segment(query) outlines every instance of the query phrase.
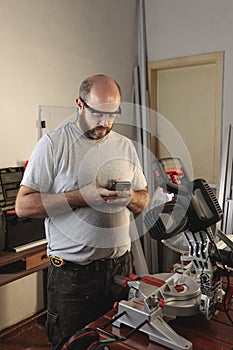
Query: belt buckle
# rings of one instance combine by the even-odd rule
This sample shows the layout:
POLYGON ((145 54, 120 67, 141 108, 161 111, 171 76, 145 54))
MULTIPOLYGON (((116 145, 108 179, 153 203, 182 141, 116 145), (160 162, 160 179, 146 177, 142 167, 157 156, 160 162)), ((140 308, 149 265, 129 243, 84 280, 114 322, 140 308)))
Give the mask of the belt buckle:
POLYGON ((52 256, 50 260, 52 261, 50 262, 54 265, 52 266, 59 267, 60 267, 65 264, 65 261, 61 258, 54 256, 52 256))

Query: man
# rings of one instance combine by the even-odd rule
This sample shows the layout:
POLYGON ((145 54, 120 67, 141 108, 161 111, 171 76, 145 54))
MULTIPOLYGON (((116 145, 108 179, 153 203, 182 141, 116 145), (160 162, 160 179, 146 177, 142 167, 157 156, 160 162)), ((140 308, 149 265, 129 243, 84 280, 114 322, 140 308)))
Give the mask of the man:
POLYGON ((136 152, 130 140, 112 130, 115 120, 120 114, 121 93, 118 84, 110 77, 99 74, 87 78, 80 86, 79 96, 76 101, 78 108, 78 117, 76 121, 49 133, 41 138, 31 156, 16 201, 16 212, 19 217, 45 218, 46 235, 48 242, 48 254, 52 260, 48 272, 48 306, 47 329, 49 339, 54 349, 59 349, 63 340, 108 310, 112 308, 113 302, 126 297, 121 286, 114 284, 113 278, 116 274, 127 276, 132 272, 132 261, 130 253, 130 238, 129 233, 130 211, 138 214, 146 207, 149 198, 145 178, 142 172, 136 152), (132 186, 122 190, 109 189, 110 180, 129 180, 132 186))

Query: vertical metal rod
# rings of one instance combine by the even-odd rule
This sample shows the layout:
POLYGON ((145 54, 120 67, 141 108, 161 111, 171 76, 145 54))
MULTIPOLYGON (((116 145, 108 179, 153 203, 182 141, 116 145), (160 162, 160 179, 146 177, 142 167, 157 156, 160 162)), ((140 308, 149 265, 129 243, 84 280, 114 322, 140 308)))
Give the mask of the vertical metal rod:
POLYGON ((221 226, 221 230, 226 234, 231 234, 232 228, 232 224, 229 225, 229 221, 232 220, 232 216, 233 214, 232 210, 232 205, 229 205, 229 200, 231 201, 233 198, 233 179, 232 175, 233 165, 233 129, 231 124, 229 127, 223 151, 221 165, 221 170, 219 183, 218 196, 218 200, 222 209, 224 214, 222 222, 217 226, 221 226))

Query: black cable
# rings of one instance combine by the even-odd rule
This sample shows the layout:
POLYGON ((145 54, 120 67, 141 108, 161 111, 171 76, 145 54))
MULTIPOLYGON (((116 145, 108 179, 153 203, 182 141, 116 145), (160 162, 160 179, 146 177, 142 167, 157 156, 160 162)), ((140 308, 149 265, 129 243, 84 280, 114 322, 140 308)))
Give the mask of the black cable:
POLYGON ((210 239, 210 240, 213 245, 221 263, 223 267, 224 273, 225 271, 225 276, 227 277, 227 281, 224 298, 223 301, 224 310, 231 324, 233 325, 233 321, 231 317, 227 308, 226 301, 227 296, 229 291, 230 283, 229 271, 228 271, 224 262, 223 261, 222 257, 218 248, 214 240, 211 236, 212 235, 208 235, 210 239))

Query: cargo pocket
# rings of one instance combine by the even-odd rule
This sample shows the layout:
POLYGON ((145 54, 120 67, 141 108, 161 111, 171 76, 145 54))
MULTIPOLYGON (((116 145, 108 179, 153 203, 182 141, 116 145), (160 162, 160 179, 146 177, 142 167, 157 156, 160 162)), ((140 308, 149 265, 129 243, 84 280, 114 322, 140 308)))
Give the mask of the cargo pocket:
POLYGON ((47 315, 46 328, 46 332, 49 340, 52 344, 56 344, 59 340, 59 336, 58 321, 58 314, 53 313, 53 312, 48 311, 47 315))

